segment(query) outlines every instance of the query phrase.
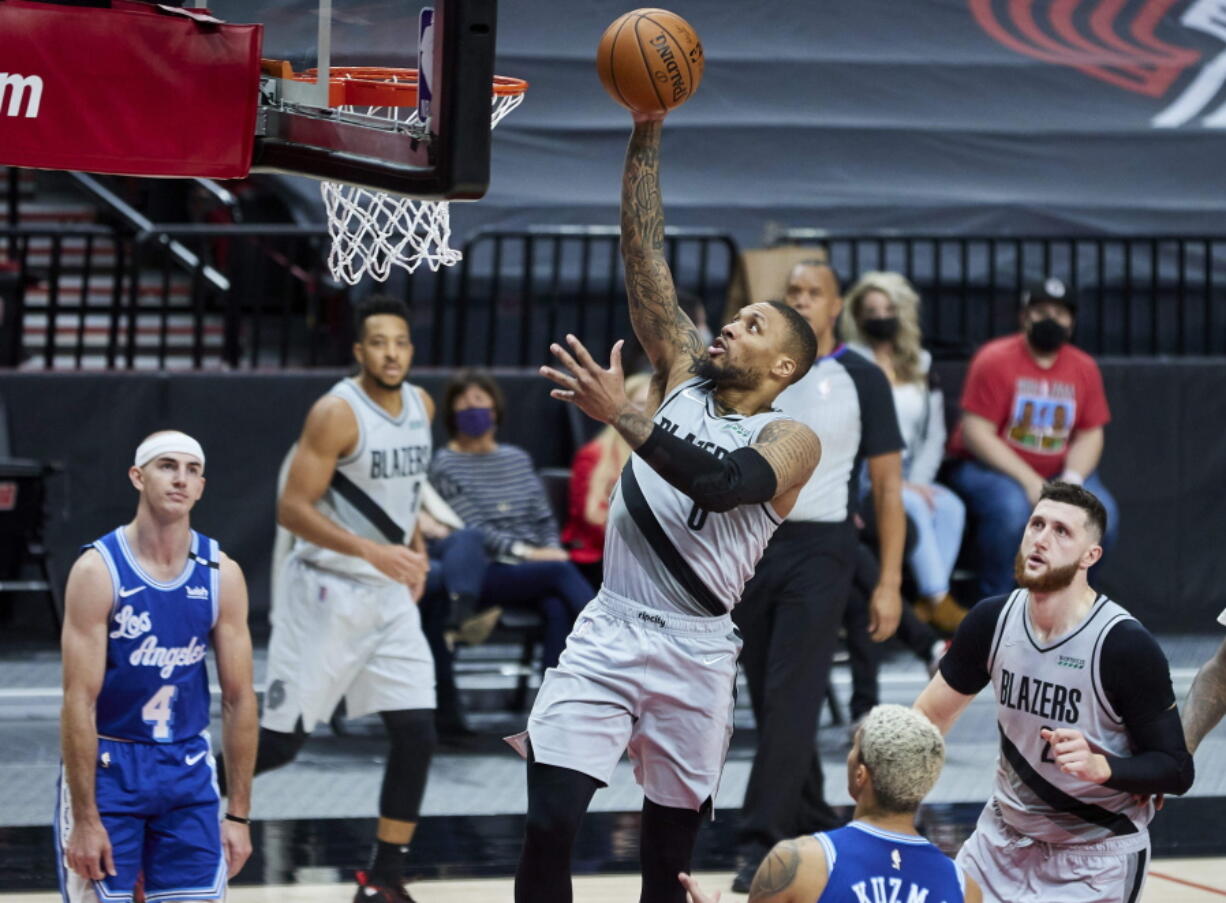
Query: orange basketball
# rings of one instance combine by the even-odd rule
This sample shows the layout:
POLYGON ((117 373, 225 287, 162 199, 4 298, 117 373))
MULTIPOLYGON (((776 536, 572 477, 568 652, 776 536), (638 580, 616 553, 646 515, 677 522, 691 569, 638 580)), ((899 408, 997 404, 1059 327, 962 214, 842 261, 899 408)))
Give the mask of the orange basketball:
POLYGON ((601 38, 597 55, 597 69, 603 86, 617 102, 630 110, 645 113, 664 113, 684 103, 696 91, 703 75, 704 61, 702 44, 692 27, 678 15, 664 9, 644 8, 625 13, 612 23, 601 38))

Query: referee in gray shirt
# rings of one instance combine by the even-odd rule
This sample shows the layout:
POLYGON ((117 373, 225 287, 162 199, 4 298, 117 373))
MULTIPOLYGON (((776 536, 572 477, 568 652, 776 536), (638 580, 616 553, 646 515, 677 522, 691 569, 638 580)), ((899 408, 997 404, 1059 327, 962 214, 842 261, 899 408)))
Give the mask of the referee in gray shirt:
POLYGON ((834 327, 843 306, 837 278, 830 266, 817 261, 798 264, 790 274, 786 301, 810 323, 818 338, 818 358, 808 375, 779 394, 774 406, 813 429, 822 442, 823 456, 784 524, 775 533, 732 615, 745 640, 740 660, 748 681, 759 741, 745 796, 738 839, 738 871, 732 890, 747 893, 758 864, 776 842, 799 834, 835 827, 835 816, 823 799, 821 764, 814 748, 820 713, 855 566, 857 538, 853 522, 860 461, 867 459, 878 528, 882 572, 870 602, 870 633, 875 641, 887 640, 896 630, 901 610, 900 587, 906 520, 901 499, 901 452, 903 448, 889 382, 877 365, 836 342, 834 327))

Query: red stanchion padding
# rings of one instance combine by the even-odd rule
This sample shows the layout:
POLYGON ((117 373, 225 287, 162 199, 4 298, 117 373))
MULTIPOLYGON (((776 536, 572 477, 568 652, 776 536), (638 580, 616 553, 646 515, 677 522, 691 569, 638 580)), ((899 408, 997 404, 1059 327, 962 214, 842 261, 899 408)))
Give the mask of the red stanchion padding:
POLYGON ((109 8, 82 8, 28 0, 0 0, 0 165, 149 176, 233 178, 245 176, 250 169, 258 98, 262 26, 225 24, 203 10, 178 9, 132 0, 111 0, 109 8))

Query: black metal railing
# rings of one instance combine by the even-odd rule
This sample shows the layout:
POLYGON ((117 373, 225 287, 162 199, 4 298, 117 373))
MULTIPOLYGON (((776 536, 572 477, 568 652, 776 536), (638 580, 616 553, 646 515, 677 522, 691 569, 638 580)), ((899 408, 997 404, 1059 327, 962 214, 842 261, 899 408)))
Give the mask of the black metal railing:
MULTIPOLYGON (((324 227, 256 224, 149 226, 134 233, 124 221, 115 226, 65 225, 0 228, 1 364, 83 369, 288 367, 345 364, 349 359, 348 291, 328 278, 324 266, 329 240, 324 227)), ((922 294, 926 341, 940 357, 965 357, 985 340, 1016 328, 1019 290, 1030 279, 1050 274, 1066 280, 1078 294, 1077 342, 1091 353, 1140 356, 1226 354, 1226 237, 1107 238, 1039 237, 831 236, 793 229, 783 239, 821 245, 848 285, 867 270, 888 269, 907 274, 922 294)), ((382 289, 403 293, 409 302, 419 362, 436 365, 532 366, 548 360, 547 343, 573 331, 601 354, 618 338, 631 337, 616 227, 539 227, 478 232, 465 246, 462 264, 434 273, 425 268, 382 289)), ((717 327, 739 250, 731 237, 710 230, 668 229, 665 249, 680 291, 698 297, 711 325, 717 327)))
POLYGON ((0 324, 0 365, 76 369, 289 367, 336 363, 339 353, 335 346, 345 315, 344 295, 322 273, 327 234, 323 228, 273 225, 166 226, 139 233, 97 225, 60 225, 0 229, 0 262, 9 262, 12 276, 0 285, 5 310, 0 324))
MULTIPOLYGON (((144 307, 146 313, 156 313, 158 333, 152 345, 160 368, 172 351, 170 318, 177 315, 187 325, 176 330, 179 336, 189 335, 192 367, 199 369, 210 356, 230 368, 312 366, 336 362, 335 336, 343 331, 344 295, 325 278, 326 228, 267 224, 165 225, 135 237, 128 284, 131 316, 143 309, 138 299, 153 273, 158 278, 154 310, 144 307), (164 250, 175 243, 196 257, 191 267, 164 250), (224 275, 223 286, 208 278, 209 271, 224 275)), ((136 330, 128 329, 124 364, 133 367, 136 330)), ((179 353, 187 353, 187 346, 180 342, 179 353)))
MULTIPOLYGON (((606 352, 616 339, 631 337, 616 226, 542 226, 519 230, 481 229, 464 247, 464 261, 450 270, 415 274, 406 291, 413 315, 414 336, 424 360, 436 365, 532 366, 549 360, 548 345, 568 332, 581 336, 594 352, 606 352)), ((665 234, 665 249, 678 289, 712 321, 717 323, 739 251, 732 237, 712 230, 669 227, 665 234)))
POLYGON ((781 232, 776 242, 821 245, 849 289, 859 275, 872 270, 892 270, 906 275, 921 293, 923 326, 927 340, 944 356, 965 356, 986 340, 1017 328, 1020 293, 1026 283, 1047 276, 1057 276, 1073 289, 1078 299, 1076 342, 1093 354, 1135 356, 1226 354, 1226 237, 1180 236, 1146 238, 1063 236, 987 237, 897 236, 832 236, 813 229, 792 229, 781 232))

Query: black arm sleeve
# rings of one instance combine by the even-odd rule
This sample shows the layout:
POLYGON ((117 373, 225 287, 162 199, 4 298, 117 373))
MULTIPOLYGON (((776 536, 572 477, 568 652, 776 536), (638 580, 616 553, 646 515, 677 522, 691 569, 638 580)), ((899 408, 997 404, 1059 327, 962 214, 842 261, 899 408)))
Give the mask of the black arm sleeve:
POLYGON ((1009 596, 1003 595, 984 599, 973 607, 958 627, 950 647, 940 661, 940 672, 952 689, 965 695, 975 695, 990 682, 988 663, 997 622, 1009 596))
POLYGON ((777 482, 773 469, 760 453, 749 447, 740 448, 722 458, 673 435, 656 423, 648 439, 635 451, 663 478, 690 498, 701 508, 716 513, 726 512, 741 505, 767 502, 774 498, 777 491, 777 482))
POLYGON ((1194 779, 1193 758, 1186 748, 1181 720, 1176 708, 1171 708, 1152 721, 1128 725, 1129 734, 1138 752, 1126 757, 1106 756, 1113 775, 1104 784, 1111 789, 1138 794, 1184 794, 1191 786, 1194 779))
POLYGON ((1107 756, 1113 775, 1104 785, 1112 789, 1141 794, 1165 793, 1182 794, 1190 788, 1194 775, 1193 759, 1186 748, 1166 658, 1151 634, 1138 621, 1128 620, 1114 626, 1104 640, 1100 660, 1100 671, 1105 694, 1126 726, 1134 748, 1133 755, 1125 757, 1107 756))

